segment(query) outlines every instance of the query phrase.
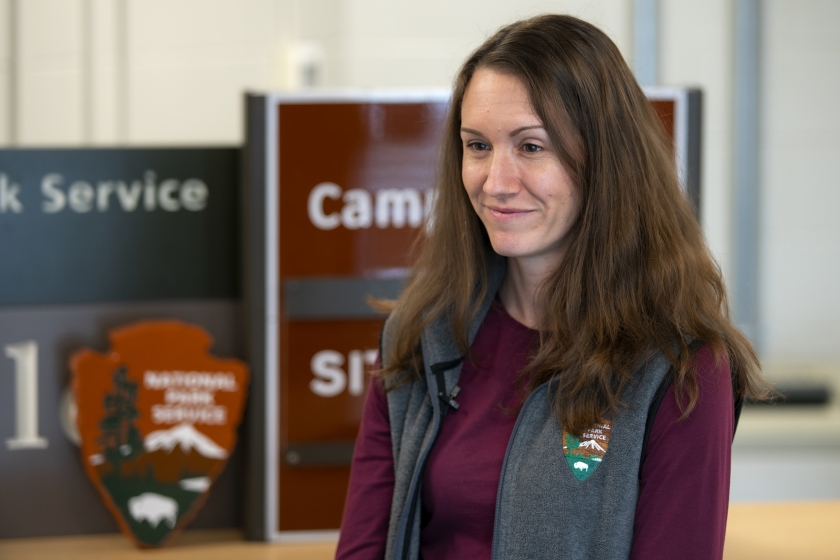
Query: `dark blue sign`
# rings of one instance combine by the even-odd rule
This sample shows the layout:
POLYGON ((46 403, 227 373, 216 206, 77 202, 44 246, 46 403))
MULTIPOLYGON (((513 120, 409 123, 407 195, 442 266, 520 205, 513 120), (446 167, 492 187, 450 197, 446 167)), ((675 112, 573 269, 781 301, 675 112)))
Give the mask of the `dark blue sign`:
POLYGON ((0 150, 0 305, 28 304, 85 303, 109 301, 238 298, 238 212, 239 148, 174 149, 106 149, 0 150))

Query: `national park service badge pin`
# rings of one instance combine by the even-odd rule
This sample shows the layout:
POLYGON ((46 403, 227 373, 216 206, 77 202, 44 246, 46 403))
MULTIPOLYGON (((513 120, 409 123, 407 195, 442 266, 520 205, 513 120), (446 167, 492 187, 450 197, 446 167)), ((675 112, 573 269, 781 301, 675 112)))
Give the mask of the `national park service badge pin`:
POLYGON ((580 439, 569 433, 564 428, 563 435, 563 447, 564 455, 575 477, 582 481, 588 478, 601 463, 608 448, 612 424, 608 420, 582 432, 580 439))
POLYGON ((236 443, 236 429, 242 417, 248 380, 247 366, 239 360, 215 358, 208 353, 213 341, 210 335, 200 327, 177 321, 158 321, 133 324, 110 332, 111 349, 104 355, 84 348, 70 358, 77 408, 77 423, 81 437, 81 453, 86 471, 125 534, 141 547, 159 547, 170 543, 195 516, 205 501, 213 483, 222 471, 236 443))

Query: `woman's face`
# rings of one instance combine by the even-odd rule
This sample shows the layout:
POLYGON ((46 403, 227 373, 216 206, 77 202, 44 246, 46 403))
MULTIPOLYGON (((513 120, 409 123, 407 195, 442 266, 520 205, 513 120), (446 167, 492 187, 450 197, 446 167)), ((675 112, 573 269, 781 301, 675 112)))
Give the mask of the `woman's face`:
POLYGON ((578 190, 563 166, 543 124, 533 111, 526 88, 518 78, 489 69, 480 69, 475 72, 465 92, 461 112, 461 137, 463 144, 462 179, 475 211, 485 226, 494 250, 501 255, 549 267, 558 265, 567 248, 568 234, 579 214, 580 198, 578 190))

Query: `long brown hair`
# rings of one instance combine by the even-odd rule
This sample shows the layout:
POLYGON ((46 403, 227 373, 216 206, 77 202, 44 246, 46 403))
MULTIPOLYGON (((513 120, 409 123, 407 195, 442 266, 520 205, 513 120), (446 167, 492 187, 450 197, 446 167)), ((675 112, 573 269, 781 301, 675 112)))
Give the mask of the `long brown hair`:
POLYGON ((488 290, 488 260, 493 255, 485 229, 473 209, 462 183, 461 105, 467 85, 478 68, 487 68, 517 77, 527 87, 535 114, 541 119, 562 162, 580 190, 581 206, 564 259, 538 292, 538 309, 545 310, 540 323, 540 345, 526 370, 531 389, 551 379, 556 383, 555 408, 558 419, 570 432, 577 434, 620 409, 622 392, 642 361, 660 349, 675 366, 674 382, 685 416, 693 409, 699 396, 696 372, 692 370, 688 345, 694 338, 710 346, 717 360, 730 360, 736 397, 761 396, 765 391, 756 356, 749 343, 728 319, 728 302, 720 271, 709 253, 689 203, 680 190, 672 153, 654 111, 613 42, 596 27, 570 16, 544 15, 503 27, 468 58, 456 78, 444 139, 437 200, 431 228, 417 258, 412 277, 395 308, 396 338, 383 361, 385 379, 394 380, 401 372, 421 376, 420 331, 440 315, 450 316, 452 332, 463 355, 469 355, 468 328, 488 290))

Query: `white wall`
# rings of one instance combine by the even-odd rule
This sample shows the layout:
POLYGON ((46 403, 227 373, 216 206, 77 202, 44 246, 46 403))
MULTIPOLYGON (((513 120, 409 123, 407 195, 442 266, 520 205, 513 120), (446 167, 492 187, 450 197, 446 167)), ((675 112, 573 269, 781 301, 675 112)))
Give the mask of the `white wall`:
POLYGON ((529 16, 550 12, 562 12, 572 14, 597 24, 611 36, 625 55, 632 53, 632 0, 611 0, 591 1, 575 0, 496 2, 477 0, 426 0, 419 2, 384 0, 347 0, 345 10, 341 85, 372 87, 449 87, 460 64, 472 50, 501 26, 529 16))
POLYGON ((246 90, 280 89, 300 82, 291 63, 301 47, 321 50, 319 85, 338 87, 448 87, 461 59, 499 26, 525 16, 552 11, 566 11, 601 25, 627 54, 632 50, 632 0, 570 0, 507 2, 428 0, 424 2, 381 0, 0 0, 0 59, 0 143, 19 145, 196 144, 240 143, 242 139, 242 93, 246 90))
POLYGON ((660 81, 665 85, 696 86, 703 90, 702 163, 701 174, 702 187, 701 221, 711 250, 728 280, 731 272, 733 165, 732 157, 733 41, 734 12, 731 0, 660 0, 660 81))
POLYGON ((280 12, 290 4, 289 0, 1 0, 0 11, 0 101, 0 142, 22 146, 137 144, 233 144, 242 142, 242 92, 247 89, 267 90, 281 85, 280 34, 285 30, 280 12))
POLYGON ((840 366, 840 219, 840 104, 840 3, 833 0, 769 1, 764 2, 762 103, 761 112, 761 200, 760 305, 765 343, 765 356, 768 361, 827 362, 840 366))
MULTIPOLYGON (((561 11, 582 17, 606 29, 628 59, 633 51, 633 0, 458 0, 21 0, 0 0, 0 145, 36 146, 59 145, 239 144, 243 138, 242 92, 279 89, 301 82, 293 60, 304 52, 321 61, 317 84, 332 87, 448 87, 461 59, 499 26, 530 14, 561 11)), ((765 363, 816 362, 840 369, 840 293, 832 284, 840 273, 840 222, 832 217, 840 198, 840 116, 834 101, 840 82, 840 3, 833 0, 763 0, 761 174, 760 307, 765 363)), ((734 0, 660 0, 660 81, 665 84, 700 86, 705 94, 703 142, 703 223, 710 246, 728 278, 732 266, 732 176, 734 0)))
POLYGON ((16 102, 14 123, 18 145, 68 144, 84 139, 86 122, 85 42, 85 20, 82 0, 31 0, 26 2, 15 2, 12 25, 17 25, 17 43, 15 47, 17 74, 11 85, 16 102))
POLYGON ((267 0, 137 0, 128 3, 128 42, 127 49, 129 118, 127 126, 132 143, 191 143, 196 144, 224 142, 239 143, 242 137, 242 92, 246 89, 264 89, 277 83, 276 27, 275 23, 277 3, 267 0))
POLYGON ((12 48, 13 36, 10 32, 12 29, 10 0, 0 0, 0 145, 8 145, 11 141, 11 124, 13 109, 13 101, 11 88, 12 80, 12 48))

